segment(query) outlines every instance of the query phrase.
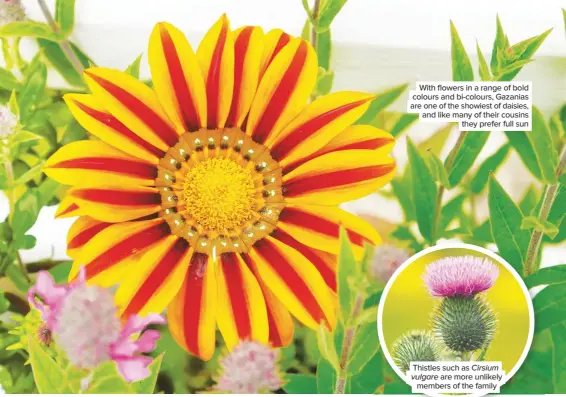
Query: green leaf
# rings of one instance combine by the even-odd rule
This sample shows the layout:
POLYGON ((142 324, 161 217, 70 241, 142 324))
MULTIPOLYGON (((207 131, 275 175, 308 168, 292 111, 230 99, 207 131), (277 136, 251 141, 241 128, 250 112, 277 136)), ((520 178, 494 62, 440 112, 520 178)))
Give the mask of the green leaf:
POLYGON ((525 279, 525 284, 529 289, 540 285, 550 285, 557 284, 566 283, 566 264, 559 265, 548 267, 540 269, 536 272, 530 276, 525 279))
POLYGON ((489 187, 488 202, 492 235, 499 250, 499 254, 510 263, 519 274, 523 274, 523 267, 527 249, 530 239, 530 233, 520 228, 523 216, 520 210, 500 184, 491 175, 489 183, 489 187))
POLYGON ((419 115, 410 113, 403 113, 397 120, 394 124, 389 131, 393 137, 397 137, 416 121, 419 119, 419 115))
POLYGON ((480 77, 482 81, 490 81, 491 79, 491 75, 489 69, 489 68, 477 41, 476 42, 476 47, 478 56, 479 66, 478 72, 480 77))
POLYGON ((2 89, 10 91, 15 90, 19 88, 19 83, 17 79, 13 74, 13 73, 6 69, 0 67, 0 89, 2 89))
POLYGON ((530 59, 519 61, 514 62, 511 64, 502 69, 497 76, 494 76, 493 81, 508 81, 510 80, 506 80, 510 74, 511 74, 517 70, 520 69, 527 64, 531 63, 534 60, 530 59))
POLYGON ((408 159, 412 177, 412 200, 414 204, 417 221, 422 236, 431 244, 436 241, 434 219, 436 211, 436 204, 438 189, 436 184, 424 160, 411 140, 408 138, 407 143, 408 159))
POLYGON ((317 45, 316 47, 319 67, 321 67, 326 70, 330 70, 330 65, 332 49, 331 34, 330 28, 322 33, 317 33, 317 45))
POLYGON ((563 322, 550 328, 551 335, 553 343, 553 379, 554 393, 562 393, 566 392, 566 322, 563 322))
POLYGON ((386 108, 394 102, 405 92, 408 87, 408 84, 400 84, 402 85, 395 86, 379 93, 377 93, 375 99, 373 99, 365 113, 357 120, 355 124, 370 124, 377 114, 386 108))
POLYGON ((53 179, 48 178, 40 185, 38 189, 39 197, 39 201, 40 207, 47 205, 53 198, 57 192, 57 190, 61 185, 53 179))
POLYGON ((111 393, 115 394, 120 393, 124 393, 128 394, 134 392, 132 386, 118 373, 115 361, 109 361, 101 364, 92 371, 92 375, 87 390, 82 393, 89 394, 106 394, 111 393))
POLYGON ((30 20, 25 21, 11 22, 0 27, 0 37, 20 37, 24 36, 26 37, 43 38, 55 41, 60 41, 64 39, 63 35, 54 32, 47 24, 30 20))
POLYGON ((88 134, 86 130, 74 119, 67 127, 64 133, 60 143, 63 145, 76 141, 88 139, 88 134))
POLYGON ((450 24, 451 38, 452 46, 451 44, 452 75, 453 81, 474 81, 473 69, 468 55, 462 43, 455 26, 451 20, 450 24))
POLYGON ((548 328, 566 321, 566 284, 562 283, 559 284, 549 285, 536 295, 533 300, 533 304, 536 321, 535 322, 535 333, 538 333, 548 328))
POLYGON ((402 175, 395 179, 391 181, 391 185, 393 193, 397 199, 405 216, 405 220, 408 222, 416 219, 415 209, 414 205, 412 201, 411 192, 411 185, 410 170, 408 166, 402 175))
POLYGON ((47 71, 45 64, 40 59, 38 54, 32 61, 25 74, 24 79, 24 84, 22 89, 17 96, 21 123, 25 125, 30 116, 32 115, 35 110, 37 104, 44 93, 46 87, 47 71))
POLYGON ((351 289, 349 280, 353 278, 357 273, 358 264, 355 258, 350 241, 349 240, 347 234, 342 227, 340 230, 340 249, 338 259, 338 273, 337 277, 338 283, 338 297, 340 305, 340 312, 343 323, 346 323, 350 318, 354 297, 354 293, 351 289))
MULTIPOLYGON (((557 242, 560 242, 559 237, 561 236, 565 236, 566 226, 566 222, 564 221, 566 212, 566 185, 562 181, 558 186, 555 198, 552 206, 548 216, 546 220, 560 228, 559 236, 558 236, 553 239, 557 242)), ((539 202, 537 207, 536 212, 537 214, 540 210, 540 206, 543 202, 539 202)), ((548 241, 546 236, 544 241, 548 241)))
MULTIPOLYGON (((310 42, 311 38, 311 24, 310 19, 306 18, 305 23, 302 30, 301 37, 302 39, 307 41, 310 42)), ((308 8, 308 3, 307 6, 308 8)))
POLYGON ((51 267, 48 271, 53 278, 56 284, 67 282, 70 271, 72 267, 72 261, 68 261, 57 264, 56 266, 51 267))
POLYGON ((19 291, 23 292, 27 292, 30 286, 29 283, 20 266, 9 266, 6 270, 6 275, 19 291))
POLYGON ((339 369, 339 362, 337 353, 334 342, 334 335, 328 331, 324 325, 321 325, 317 332, 317 343, 318 349, 322 357, 324 357, 335 369, 339 369))
POLYGON ((384 384, 383 371, 383 358, 379 351, 370 359, 359 373, 349 378, 348 381, 349 393, 354 394, 378 394, 377 389, 384 384))
POLYGON ((522 219, 521 229, 528 230, 534 229, 543 233, 550 237, 552 239, 558 234, 559 230, 557 226, 553 224, 546 220, 539 219, 535 216, 528 216, 522 219))
POLYGON ((531 185, 526 192, 522 198, 519 203, 519 207, 521 211, 524 215, 531 214, 533 210, 537 204, 537 199, 538 195, 536 187, 533 185, 531 185))
POLYGON ((34 133, 27 131, 21 130, 14 134, 11 138, 11 144, 13 145, 20 144, 25 142, 36 141, 42 139, 43 139, 43 137, 34 133))
POLYGON ((505 134, 508 140, 508 141, 518 154, 522 161, 530 172, 539 180, 542 180, 542 172, 530 140, 526 132, 520 131, 506 131, 505 134))
POLYGON ((25 250, 34 248, 37 242, 37 240, 34 236, 30 235, 25 235, 21 237, 20 237, 16 240, 13 241, 13 243, 14 249, 21 250, 25 250))
POLYGON ((332 22, 344 5, 346 4, 347 0, 325 0, 322 4, 320 8, 318 17, 315 25, 315 29, 319 32, 323 32, 329 28, 332 22))
POLYGON ((28 348, 29 358, 33 372, 35 383, 39 392, 43 394, 59 394, 69 392, 66 378, 63 371, 60 367, 43 349, 34 338, 28 338, 28 348))
MULTIPOLYGON (((57 42, 44 39, 38 39, 37 41, 39 46, 43 49, 43 54, 50 64, 64 79, 68 83, 72 86, 77 87, 85 88, 86 85, 81 76, 63 52, 57 42)), ((94 63, 79 47, 72 42, 70 42, 70 46, 83 67, 87 68, 94 63)))
MULTIPOLYGON (((532 57, 553 29, 550 29, 540 35, 532 37, 516 44, 507 49, 508 56, 513 58, 513 63, 528 60, 532 57)), ((497 79, 500 81, 510 81, 519 73, 523 66, 514 69, 511 71, 506 73, 497 79)), ((492 74, 496 75, 499 73, 494 73, 492 74)))
POLYGON ((331 90, 333 84, 334 78, 334 71, 327 71, 319 67, 316 86, 313 94, 315 97, 328 94, 331 90))
POLYGON ((503 164, 507 157, 509 152, 510 146, 506 144, 499 149, 492 155, 487 158, 479 167, 477 171, 470 184, 471 191, 475 194, 480 194, 484 190, 487 185, 490 173, 495 173, 498 168, 503 164))
POLYGON ((531 145, 541 171, 541 175, 542 181, 546 184, 555 184, 557 180, 555 172, 558 161, 558 156, 553 143, 551 134, 545 122, 544 117, 538 108, 533 105, 532 112, 532 132, 526 132, 526 135, 531 145))
POLYGON ((7 300, 5 296, 4 291, 0 290, 0 313, 5 313, 9 308, 10 304, 8 300, 7 300))
POLYGON ((375 322, 377 317, 374 317, 374 321, 361 325, 356 331, 354 342, 348 363, 348 371, 349 375, 355 375, 362 371, 365 366, 379 350, 380 346, 375 322))
POLYGON ((428 152, 423 153, 423 158, 427 164, 432 175, 434 180, 438 181, 443 187, 449 188, 450 186, 447 173, 444 165, 435 153, 428 152))
POLYGON ((440 218, 438 228, 439 231, 442 232, 446 231, 451 222, 456 218, 462 215, 463 207, 464 202, 466 198, 466 194, 460 194, 452 199, 442 207, 440 214, 440 218))
POLYGON ((129 74, 137 79, 139 79, 140 68, 141 58, 142 60, 143 53, 142 53, 129 65, 125 71, 125 73, 129 74))
POLYGON ((19 108, 17 95, 15 91, 12 91, 7 105, 9 109, 14 115, 19 116, 20 114, 19 108))
POLYGON ((422 245, 413 233, 407 226, 403 225, 398 225, 393 232, 391 232, 390 236, 395 239, 401 241, 406 241, 410 242, 410 247, 413 251, 417 252, 423 249, 422 245))
POLYGON ((417 147, 421 153, 430 152, 439 157, 450 134, 454 127, 454 123, 447 123, 445 126, 441 127, 434 132, 430 137, 419 143, 417 147))
POLYGON ((283 390, 288 394, 317 394, 317 380, 315 376, 309 375, 287 374, 285 376, 286 383, 283 386, 283 390))
POLYGON ((317 386, 318 394, 333 394, 336 382, 336 373, 332 365, 328 361, 323 358, 321 358, 318 363, 316 373, 317 386))
POLYGON ((28 170, 17 178, 14 183, 16 185, 20 185, 26 183, 31 180, 42 174, 42 171, 44 163, 43 161, 28 170))
POLYGON ((74 26, 75 12, 75 0, 57 0, 56 3, 55 15, 55 19, 60 29, 62 34, 66 37, 70 35, 73 30, 74 26))
POLYGON ((499 16, 496 16, 496 37, 494 41, 491 57, 490 65, 492 74, 495 75, 499 74, 500 65, 497 56, 498 52, 503 51, 507 49, 509 45, 508 41, 503 30, 499 16))
POLYGON ((451 186, 457 185, 471 168, 485 144, 489 136, 489 132, 483 131, 470 131, 465 134, 464 140, 461 146, 454 156, 450 168, 448 165, 448 158, 445 164, 448 173, 448 178, 451 186))
POLYGON ((131 386, 136 394, 153 394, 154 392, 162 362, 165 353, 161 353, 148 367, 151 373, 148 377, 142 380, 132 383, 131 386))
POLYGON ((40 210, 40 201, 37 189, 28 189, 16 203, 12 223, 12 228, 14 235, 14 239, 21 237, 34 225, 40 210))

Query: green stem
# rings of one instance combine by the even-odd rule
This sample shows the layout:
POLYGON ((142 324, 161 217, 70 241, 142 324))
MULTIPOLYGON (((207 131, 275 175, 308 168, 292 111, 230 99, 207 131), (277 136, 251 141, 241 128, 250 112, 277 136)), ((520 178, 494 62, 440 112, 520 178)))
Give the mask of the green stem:
MULTIPOLYGON (((59 44, 60 48, 72 65, 73 67, 81 77, 85 69, 82 64, 76 55, 67 39, 63 39, 59 44)), ((56 33, 60 33, 60 29, 50 12, 44 0, 38 0, 38 3, 41 9, 43 14, 52 30, 56 33)))
MULTIPOLYGON (((537 229, 533 229, 530 240, 525 261, 524 273, 526 277, 536 272, 539 268, 540 264, 537 260, 543 236, 543 232, 537 229)), ((543 222, 546 221, 556 198, 560 181, 553 185, 547 185, 544 192, 543 201, 538 216, 539 220, 543 222)), ((566 166, 566 145, 562 152, 559 163, 556 170, 556 174, 557 178, 561 176, 566 166)))
POLYGON ((319 14, 320 6, 320 0, 315 0, 315 1, 312 14, 312 18, 313 22, 311 28, 311 43, 316 53, 317 47, 317 33, 314 25, 317 23, 319 14))
MULTIPOLYGON (((347 369, 354 342, 355 336, 357 329, 357 325, 352 325, 345 330, 339 367, 334 394, 344 394, 347 378, 347 369)), ((355 320, 360 314, 363 309, 364 302, 365 300, 362 294, 358 293, 355 299, 351 317, 351 324, 355 324, 355 320)))

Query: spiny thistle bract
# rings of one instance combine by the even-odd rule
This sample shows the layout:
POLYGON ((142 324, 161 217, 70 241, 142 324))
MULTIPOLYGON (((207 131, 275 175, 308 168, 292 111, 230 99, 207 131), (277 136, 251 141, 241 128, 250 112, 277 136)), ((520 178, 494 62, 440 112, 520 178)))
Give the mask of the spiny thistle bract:
POLYGON ((397 339, 393 345, 392 352, 392 358, 399 369, 404 373, 409 371, 411 361, 438 361, 442 358, 443 351, 442 347, 437 341, 432 333, 425 331, 415 331, 417 330, 406 333, 397 339))
POLYGON ((481 296, 477 295, 472 297, 458 297, 444 298, 436 308, 432 315, 432 327, 437 337, 450 349, 456 352, 469 352, 487 347, 493 338, 497 327, 497 320, 493 310, 485 298, 481 296))

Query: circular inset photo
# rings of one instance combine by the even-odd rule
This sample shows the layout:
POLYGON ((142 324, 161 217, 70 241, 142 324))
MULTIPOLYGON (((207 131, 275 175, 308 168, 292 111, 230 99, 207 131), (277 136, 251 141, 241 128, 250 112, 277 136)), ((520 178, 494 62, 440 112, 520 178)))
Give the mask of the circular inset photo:
POLYGON ((412 386, 412 392, 430 395, 458 394, 479 396, 489 393, 498 393, 500 387, 520 368, 529 350, 534 332, 534 318, 532 302, 527 289, 517 272, 504 260, 489 250, 466 244, 451 244, 429 248, 410 258, 393 275, 384 289, 378 312, 378 329, 381 345, 389 363, 399 376, 412 386))

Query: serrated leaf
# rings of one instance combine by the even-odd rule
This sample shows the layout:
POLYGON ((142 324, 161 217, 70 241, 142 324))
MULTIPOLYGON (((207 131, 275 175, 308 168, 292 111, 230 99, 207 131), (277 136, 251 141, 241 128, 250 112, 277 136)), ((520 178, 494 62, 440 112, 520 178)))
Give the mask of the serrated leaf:
POLYGON ((489 132, 483 131, 471 131, 467 132, 463 142, 459 149, 453 157, 450 168, 447 160, 445 164, 448 174, 448 178, 451 187, 457 185, 471 168, 485 144, 489 136, 489 132))
POLYGON ((499 254, 510 263, 519 274, 523 274, 523 267, 527 249, 530 239, 530 233, 520 228, 523 217, 520 210, 500 184, 491 175, 489 183, 488 205, 490 217, 491 233, 499 250, 499 254))
POLYGON ((535 216, 528 216, 523 219, 521 225, 521 229, 526 230, 530 230, 534 229, 543 233, 550 237, 552 239, 557 235, 559 230, 557 226, 553 224, 546 220, 539 219, 535 216))
POLYGON ((154 392, 162 362, 165 353, 161 353, 160 355, 155 358, 151 364, 149 364, 148 368, 150 371, 150 375, 146 378, 142 380, 130 383, 132 388, 137 394, 153 394, 154 392))
POLYGON ((535 322, 535 333, 538 333, 553 326, 566 321, 566 284, 562 283, 547 286, 533 298, 533 304, 536 321, 535 322))
POLYGON ((26 20, 27 21, 10 22, 0 27, 0 37, 26 37, 43 38, 55 41, 60 41, 64 39, 63 35, 54 32, 47 24, 30 20, 26 20))
POLYGON ((127 68, 124 72, 136 78, 137 79, 139 79, 141 61, 143 54, 140 54, 127 68))
POLYGON ((375 317, 373 322, 367 323, 360 326, 356 331, 354 342, 348 363, 348 375, 355 375, 361 372, 366 364, 371 360, 374 355, 378 353, 380 347, 375 320, 378 317, 375 317))
POLYGON ((285 374, 285 383, 282 388, 288 394, 317 394, 317 380, 315 376, 311 375, 285 374))
POLYGON ((451 44, 452 75, 453 81, 473 81, 474 79, 473 69, 468 55, 462 43, 455 26, 451 20, 450 24, 451 38, 452 46, 451 44))
POLYGON ((476 48, 478 56, 479 65, 478 72, 480 77, 482 81, 490 81, 491 79, 491 75, 489 69, 489 68, 477 41, 476 42, 476 48))
POLYGON ((562 264, 544 268, 538 270, 533 274, 525 279, 525 284, 529 289, 540 285, 549 285, 566 283, 566 264, 562 264))
POLYGON ((499 149, 492 155, 487 158, 479 167, 470 184, 471 191, 475 194, 480 194, 484 190, 487 185, 490 173, 495 173, 498 168, 503 164, 507 157, 509 152, 510 146, 506 144, 499 149))
POLYGON ((438 189, 433 177, 424 160, 411 140, 407 139, 407 149, 409 165, 411 170, 412 180, 411 196, 414 204, 416 217, 420 232, 427 242, 433 244, 436 240, 434 218, 436 211, 436 204, 438 189))
POLYGON ((39 392, 43 394, 58 394, 70 392, 64 373, 60 366, 46 353, 34 338, 28 338, 28 349, 29 357, 32 368, 36 386, 39 392))
POLYGON ((370 124, 377 114, 386 108, 394 102, 405 92, 408 87, 408 84, 400 84, 402 85, 395 86, 375 94, 377 96, 373 99, 365 113, 357 120, 355 124, 370 124))
MULTIPOLYGON (((79 74, 71 62, 63 52, 57 42, 44 39, 37 39, 38 44, 43 50, 44 55, 50 64, 64 79, 68 83, 73 86, 78 87, 85 88, 86 86, 81 74, 79 74)), ((87 68, 94 63, 77 45, 70 41, 70 46, 80 62, 83 68, 87 68)))

